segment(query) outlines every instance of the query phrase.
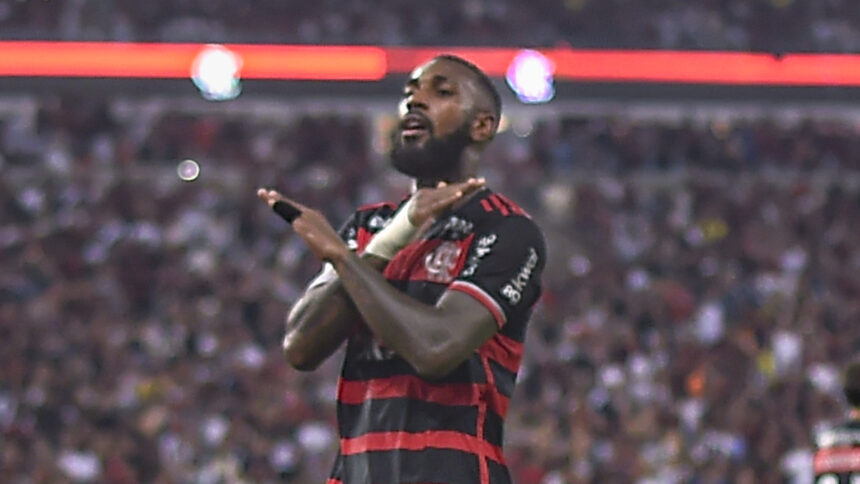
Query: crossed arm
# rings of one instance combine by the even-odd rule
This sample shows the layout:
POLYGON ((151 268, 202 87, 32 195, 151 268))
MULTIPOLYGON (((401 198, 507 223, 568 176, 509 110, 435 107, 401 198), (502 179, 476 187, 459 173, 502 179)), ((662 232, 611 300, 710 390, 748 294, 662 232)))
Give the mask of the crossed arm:
MULTIPOLYGON (((360 256, 350 251, 320 213, 291 201, 301 208, 301 215, 293 223, 293 227, 320 259, 331 263, 338 274, 319 285, 312 285, 288 314, 284 350, 288 362, 299 370, 312 370, 333 353, 348 335, 356 321, 362 320, 382 343, 409 362, 420 376, 437 378, 445 375, 465 360, 476 349, 496 332, 496 323, 492 313, 482 304, 468 295, 453 291, 445 292, 436 305, 424 304, 395 289, 380 273, 388 261, 368 254, 360 256)), ((276 200, 285 198, 275 193, 276 200)))

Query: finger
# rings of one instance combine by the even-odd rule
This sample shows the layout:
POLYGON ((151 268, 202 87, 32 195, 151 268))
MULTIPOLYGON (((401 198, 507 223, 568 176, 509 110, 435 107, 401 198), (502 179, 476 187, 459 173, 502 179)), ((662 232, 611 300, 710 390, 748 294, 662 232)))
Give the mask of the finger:
POLYGON ((272 205, 272 209, 282 218, 286 221, 291 224, 302 215, 302 210, 292 203, 284 199, 275 201, 272 205))
POLYGON ((484 178, 469 178, 468 180, 451 185, 456 187, 460 190, 469 190, 481 187, 485 185, 486 181, 484 178))
POLYGON ((269 191, 263 188, 259 188, 257 191, 257 196, 261 199, 266 202, 270 205, 269 200, 270 200, 269 191))
POLYGON ((263 188, 259 188, 257 191, 257 195, 271 207, 275 202, 283 198, 278 192, 274 190, 270 190, 263 188))
POLYGON ((260 188, 257 195, 267 201, 270 206, 273 206, 276 202, 281 201, 287 202, 302 211, 307 211, 308 207, 291 198, 287 197, 275 190, 267 190, 260 188))
POLYGON ((268 190, 261 188, 256 192, 260 198, 266 201, 273 211, 286 221, 291 224, 307 210, 305 206, 286 197, 274 190, 268 190))
POLYGON ((458 198, 475 191, 484 186, 484 182, 483 179, 469 179, 469 180, 449 185, 446 187, 448 192, 455 195, 458 198))
POLYGON ((432 206, 431 211, 436 211, 448 206, 454 203, 464 196, 462 191, 458 191, 450 194, 445 197, 438 200, 432 206))

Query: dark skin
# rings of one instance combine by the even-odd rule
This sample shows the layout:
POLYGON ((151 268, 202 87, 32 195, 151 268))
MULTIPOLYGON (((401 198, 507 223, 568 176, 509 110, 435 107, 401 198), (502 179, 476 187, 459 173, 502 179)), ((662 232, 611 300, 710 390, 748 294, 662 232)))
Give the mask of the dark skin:
MULTIPOLYGON (((383 344, 408 361, 419 375, 428 378, 442 377, 458 366, 496 332, 496 322, 491 312, 471 296, 455 291, 445 292, 436 305, 424 304, 395 289, 380 275, 388 261, 371 255, 358 256, 350 250, 320 212, 289 199, 275 191, 260 189, 257 194, 271 206, 278 200, 287 200, 303 211, 293 223, 293 228, 318 258, 331 263, 338 275, 329 281, 307 291, 288 314, 284 350, 288 363, 300 370, 312 370, 333 353, 348 335, 359 316, 383 344)), ((426 227, 445 210, 460 205, 484 183, 474 177, 481 148, 494 136, 498 121, 489 97, 481 88, 473 73, 464 66, 450 60, 435 59, 413 71, 400 104, 400 116, 419 110, 433 122, 435 137, 447 136, 468 122, 470 142, 452 173, 441 173, 432 179, 415 180, 415 204, 408 217, 414 226, 426 227)), ((427 133, 409 141, 422 145, 430 137, 427 133)))

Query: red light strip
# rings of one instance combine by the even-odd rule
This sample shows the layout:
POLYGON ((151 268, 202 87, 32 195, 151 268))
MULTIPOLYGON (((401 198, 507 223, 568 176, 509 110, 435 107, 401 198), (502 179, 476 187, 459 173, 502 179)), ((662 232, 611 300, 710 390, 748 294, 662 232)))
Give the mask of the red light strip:
MULTIPOLYGON (((161 44, 74 42, 0 42, 0 76, 160 78, 186 78, 190 76, 191 65, 196 56, 205 48, 205 44, 161 44)), ((276 45, 243 45, 233 44, 226 47, 243 59, 241 77, 247 79, 344 80, 379 80, 387 74, 385 50, 374 47, 331 47, 276 45)))
POLYGON ((834 86, 860 86, 860 55, 790 54, 779 58, 768 54, 723 52, 635 51, 615 51, 602 53, 591 51, 583 52, 556 50, 546 54, 556 63, 558 76, 578 80, 615 80, 619 81, 736 84, 834 86))
MULTIPOLYGON (((767 54, 723 52, 649 51, 542 49, 542 53, 556 63, 556 79, 593 82, 647 82, 756 85, 860 86, 860 55, 822 54, 786 54, 779 58, 767 54)), ((390 74, 408 73, 412 68, 441 52, 460 55, 474 62, 492 76, 502 77, 518 50, 508 48, 376 47, 266 45, 231 44, 224 46, 243 58, 241 77, 247 79, 316 80, 379 80, 390 74)), ((205 46, 200 44, 165 44, 74 42, 0 42, 0 76, 183 78, 189 76, 191 62, 205 46)))

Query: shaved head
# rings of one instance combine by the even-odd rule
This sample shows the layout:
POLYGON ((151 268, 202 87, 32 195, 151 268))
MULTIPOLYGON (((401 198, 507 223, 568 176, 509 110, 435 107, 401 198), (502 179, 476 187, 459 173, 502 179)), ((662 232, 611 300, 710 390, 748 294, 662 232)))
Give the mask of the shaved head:
POLYGON ((463 58, 449 54, 442 54, 434 58, 434 60, 444 60, 456 63, 466 68, 477 82, 480 89, 481 99, 475 100, 481 102, 480 108, 489 110, 494 114, 497 125, 500 118, 502 105, 501 98, 499 93, 488 76, 479 68, 474 64, 463 58))

